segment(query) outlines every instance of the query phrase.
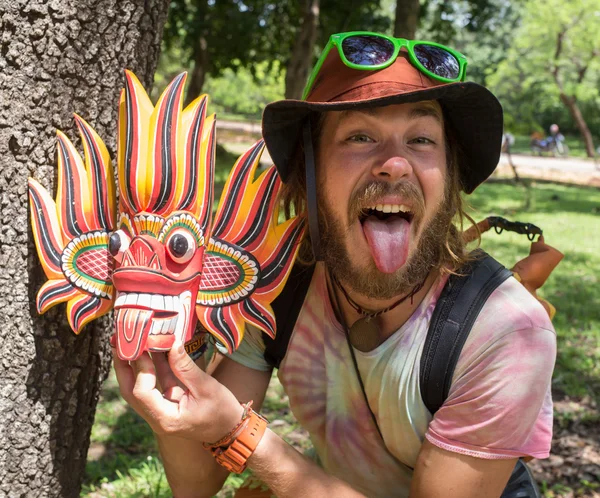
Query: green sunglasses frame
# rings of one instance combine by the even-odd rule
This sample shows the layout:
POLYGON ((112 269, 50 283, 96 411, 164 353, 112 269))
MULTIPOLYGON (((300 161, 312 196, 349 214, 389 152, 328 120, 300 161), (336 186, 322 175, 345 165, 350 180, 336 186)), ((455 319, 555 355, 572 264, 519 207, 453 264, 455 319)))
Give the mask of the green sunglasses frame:
POLYGON ((313 69, 303 92, 302 100, 306 100, 319 73, 323 64, 332 48, 337 47, 340 58, 345 65, 353 69, 362 70, 378 70, 383 69, 391 65, 397 58, 402 48, 406 48, 411 63, 418 69, 426 75, 435 80, 448 83, 464 81, 466 74, 467 60, 465 56, 459 52, 444 45, 429 41, 409 40, 401 38, 396 38, 378 33, 363 31, 354 31, 331 35, 326 46, 313 69), (352 63, 348 60, 343 52, 342 45, 345 39, 354 36, 364 36, 364 35, 382 38, 391 42, 394 46, 394 51, 389 60, 384 63, 376 65, 361 65, 352 63), (414 52, 414 47, 418 45, 427 45, 445 50, 454 56, 457 60, 459 64, 459 73, 457 77, 453 79, 442 77, 431 72, 420 63, 414 52))

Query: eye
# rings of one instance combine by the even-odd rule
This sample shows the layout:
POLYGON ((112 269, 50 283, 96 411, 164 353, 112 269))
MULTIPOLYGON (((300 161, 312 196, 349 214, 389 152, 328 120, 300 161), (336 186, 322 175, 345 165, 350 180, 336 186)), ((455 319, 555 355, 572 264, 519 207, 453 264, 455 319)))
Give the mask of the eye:
POLYGON ((434 144, 436 143, 432 140, 426 137, 421 136, 410 140, 409 143, 414 144, 424 145, 429 144, 434 144))
POLYGON ((111 234, 109 238, 108 249, 110 253, 113 257, 117 257, 120 254, 124 254, 129 247, 130 243, 130 239, 128 235, 122 230, 117 230, 111 234))
POLYGON ((360 133, 348 137, 350 138, 346 139, 351 142, 360 143, 370 143, 374 141, 372 138, 364 134, 360 133))
POLYGON ((197 247, 196 241, 192 234, 187 229, 178 229, 173 230, 166 243, 167 251, 172 259, 177 263, 181 264, 186 263, 192 258, 196 251, 197 247))

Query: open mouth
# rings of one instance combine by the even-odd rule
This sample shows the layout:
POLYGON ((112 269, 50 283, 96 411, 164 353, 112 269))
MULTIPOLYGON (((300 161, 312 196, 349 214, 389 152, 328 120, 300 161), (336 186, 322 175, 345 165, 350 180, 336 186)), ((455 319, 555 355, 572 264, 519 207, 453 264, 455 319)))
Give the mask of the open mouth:
POLYGON ((191 301, 191 292, 187 290, 178 295, 172 295, 119 292, 115 303, 117 338, 117 350, 120 358, 129 361, 137 359, 145 350, 152 351, 168 351, 178 336, 183 342, 183 336, 187 330, 190 321, 191 301))
POLYGON ((394 217, 399 217, 404 219, 410 223, 415 216, 408 206, 401 204, 378 204, 367 208, 363 208, 359 216, 359 221, 363 224, 366 219, 371 216, 375 216, 379 220, 385 221, 394 217))
POLYGON ((406 262, 408 258, 411 235, 411 225, 414 218, 414 214, 409 207, 403 204, 378 204, 362 209, 359 215, 359 219, 367 244, 376 267, 383 273, 393 273, 402 267, 406 262))

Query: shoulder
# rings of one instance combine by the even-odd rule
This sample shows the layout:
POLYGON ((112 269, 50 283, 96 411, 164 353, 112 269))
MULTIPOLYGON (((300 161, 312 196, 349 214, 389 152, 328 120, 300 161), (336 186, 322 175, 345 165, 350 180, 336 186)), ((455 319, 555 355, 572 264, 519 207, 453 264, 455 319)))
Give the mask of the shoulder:
POLYGON ((480 364, 486 364, 493 359, 496 367, 507 372, 515 367, 516 363, 525 363, 534 368, 532 364, 539 363, 539 374, 552 373, 556 352, 556 335, 548 314, 541 304, 514 278, 509 278, 494 291, 482 309, 465 344, 455 372, 455 379, 460 378, 469 370, 480 364))
POLYGON ((264 357, 265 345, 263 338, 263 334, 261 330, 251 325, 247 324, 244 336, 237 350, 230 354, 225 355, 235 362, 254 370, 267 371, 271 370, 271 366, 267 362, 264 357))

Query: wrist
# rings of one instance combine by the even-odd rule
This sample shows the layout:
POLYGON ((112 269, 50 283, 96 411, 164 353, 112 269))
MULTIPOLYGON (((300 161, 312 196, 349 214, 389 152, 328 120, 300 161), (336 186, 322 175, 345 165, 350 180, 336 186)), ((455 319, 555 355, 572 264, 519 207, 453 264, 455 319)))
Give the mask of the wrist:
POLYGON ((252 401, 248 403, 242 406, 243 410, 241 418, 237 425, 227 434, 219 440, 208 444, 204 442, 203 446, 212 453, 218 463, 229 471, 240 474, 245 470, 248 460, 252 455, 265 433, 268 422, 265 418, 251 409, 252 401))

